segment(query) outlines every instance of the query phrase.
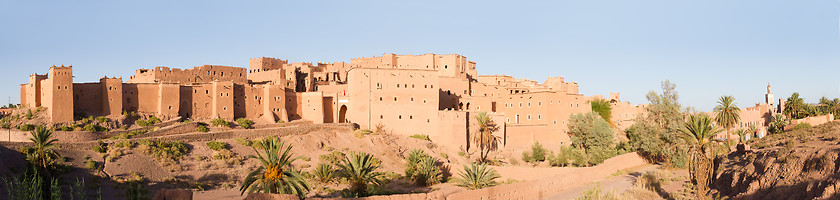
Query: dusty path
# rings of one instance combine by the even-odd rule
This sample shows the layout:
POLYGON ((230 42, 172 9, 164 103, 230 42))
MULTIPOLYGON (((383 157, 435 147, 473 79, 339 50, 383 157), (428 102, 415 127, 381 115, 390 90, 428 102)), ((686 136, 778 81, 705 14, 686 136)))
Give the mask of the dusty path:
POLYGON ((614 194, 619 194, 623 193, 632 187, 638 175, 638 174, 658 169, 658 165, 647 164, 628 170, 629 171, 641 172, 639 173, 630 173, 617 176, 612 176, 601 180, 580 185, 560 192, 544 198, 544 200, 572 200, 581 197, 585 191, 589 190, 595 187, 600 187, 602 191, 611 192, 614 194))

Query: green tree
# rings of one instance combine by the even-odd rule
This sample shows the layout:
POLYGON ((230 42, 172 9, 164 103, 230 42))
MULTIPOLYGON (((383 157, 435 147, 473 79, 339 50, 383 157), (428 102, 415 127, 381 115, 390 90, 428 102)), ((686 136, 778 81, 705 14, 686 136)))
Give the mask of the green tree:
POLYGON ((611 127, 615 127, 615 125, 611 119, 611 107, 610 102, 604 99, 598 99, 596 100, 590 101, 590 103, 592 111, 598 113, 601 117, 603 119, 609 123, 611 127))
POLYGON ((338 165, 339 169, 339 176, 347 180, 350 184, 349 189, 351 196, 360 197, 369 195, 368 186, 372 184, 375 185, 381 185, 383 182, 383 173, 377 171, 381 166, 381 162, 368 153, 360 152, 351 152, 349 156, 345 156, 341 163, 338 165))
POLYGON ((786 99, 785 105, 783 113, 792 119, 800 119, 806 117, 806 115, 804 99, 800 98, 800 96, 798 92, 794 92, 788 99, 786 99))
POLYGON ((260 144, 252 146, 257 155, 249 156, 259 160, 262 165, 258 168, 247 175, 240 189, 241 194, 259 192, 265 193, 286 194, 294 194, 301 198, 305 197, 310 189, 309 184, 300 173, 292 167, 291 163, 301 157, 293 158, 291 153, 292 145, 287 145, 282 141, 272 137, 261 140, 260 144), (259 150, 253 146, 257 146, 261 149, 259 150))
POLYGON ((769 127, 771 132, 776 133, 780 133, 784 131, 784 127, 789 124, 785 116, 781 114, 776 114, 771 121, 769 127))
POLYGON ((694 115, 690 116, 689 120, 685 122, 685 127, 682 131, 686 142, 691 146, 689 150, 691 157, 689 167, 689 172, 692 180, 696 185, 698 199, 705 199, 705 193, 712 175, 712 159, 710 155, 712 149, 715 144, 712 139, 720 130, 713 127, 712 124, 712 120, 706 115, 700 114, 702 115, 694 115))
POLYGON ((615 155, 614 140, 614 134, 608 123, 596 114, 591 112, 586 114, 576 114, 572 115, 568 126, 573 146, 578 148, 584 150, 590 159, 589 164, 598 164, 611 157, 615 155))
POLYGON ((45 127, 41 126, 37 126, 31 132, 32 138, 29 140, 33 142, 33 146, 26 148, 25 153, 27 156, 27 160, 35 165, 44 169, 48 169, 60 156, 58 152, 53 149, 57 140, 52 138, 53 132, 45 127))
POLYGON ((494 186, 499 184, 494 180, 501 177, 493 168, 488 168, 486 164, 473 163, 469 165, 464 165, 463 171, 459 170, 459 178, 455 178, 456 185, 467 188, 472 190, 477 189, 494 186))
POLYGON ((634 125, 627 129, 627 134, 631 148, 639 152, 641 156, 652 162, 667 164, 680 168, 684 168, 687 162, 687 146, 682 138, 680 130, 683 126, 684 120, 683 108, 679 102, 679 96, 676 90, 676 85, 666 80, 661 83, 662 90, 661 94, 651 90, 646 96, 649 103, 645 108, 647 114, 643 116, 638 116, 634 125))
POLYGON ((740 121, 740 110, 734 101, 735 101, 735 98, 731 96, 723 96, 717 101, 718 105, 714 109, 715 114, 716 112, 715 122, 722 127, 726 128, 727 138, 727 143, 732 144, 731 131, 730 131, 733 126, 740 121))
POLYGON ((472 143, 479 147, 480 156, 478 161, 482 163, 486 163, 488 161, 487 157, 491 151, 498 149, 498 145, 499 141, 498 137, 491 134, 498 129, 497 125, 495 123, 486 112, 480 112, 474 117, 478 123, 479 127, 478 132, 472 135, 472 143))

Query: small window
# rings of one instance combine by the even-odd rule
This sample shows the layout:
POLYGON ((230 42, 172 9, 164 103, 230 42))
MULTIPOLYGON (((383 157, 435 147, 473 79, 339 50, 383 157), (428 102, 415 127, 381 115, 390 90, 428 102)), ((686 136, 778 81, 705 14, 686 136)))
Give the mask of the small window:
POLYGON ((527 119, 530 120, 531 119, 531 115, 529 115, 531 114, 527 115, 527 119))
POLYGON ((383 101, 383 98, 381 97, 379 98, 380 102, 383 101))
POLYGON ((394 97, 394 102, 397 102, 397 97, 394 97))
POLYGON ((538 115, 537 119, 540 120, 541 120, 541 115, 538 115))
POLYGON ((398 119, 401 119, 401 115, 398 115, 398 119))
POLYGON ((380 115, 380 119, 383 119, 383 115, 380 115))
POLYGON ((396 84, 396 87, 399 88, 401 86, 398 84, 396 84))

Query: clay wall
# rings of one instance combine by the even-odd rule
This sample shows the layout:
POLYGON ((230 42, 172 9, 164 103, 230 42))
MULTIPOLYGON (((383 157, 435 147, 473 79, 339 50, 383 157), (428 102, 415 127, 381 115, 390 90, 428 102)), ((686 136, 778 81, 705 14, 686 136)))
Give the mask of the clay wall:
POLYGON ((348 91, 350 95, 347 114, 347 120, 354 123, 358 123, 362 129, 373 129, 375 125, 382 124, 393 133, 402 135, 429 134, 438 127, 433 120, 438 116, 439 96, 439 90, 436 85, 438 77, 435 71, 429 70, 412 70, 360 68, 353 68, 348 75, 348 91))
POLYGON ((274 58, 261 57, 259 58, 253 58, 249 59, 249 68, 248 72, 251 73, 261 72, 264 71, 281 69, 283 65, 287 64, 289 60, 282 60, 274 58))
POLYGON ((22 87, 25 92, 25 96, 26 97, 22 96, 21 101, 21 105, 24 107, 37 107, 41 106, 42 91, 41 90, 42 88, 41 84, 44 80, 48 78, 48 75, 41 75, 35 74, 29 76, 28 84, 23 84, 22 87))
POLYGON ((439 77, 438 80, 439 90, 440 96, 439 109, 469 110, 469 106, 468 102, 462 102, 460 98, 465 98, 471 96, 470 82, 466 79, 453 77, 439 77))
POLYGON ((180 86, 176 84, 160 84, 158 94, 159 98, 157 104, 158 109, 156 113, 160 116, 170 117, 174 117, 179 115, 179 111, 180 109, 179 105, 180 95, 180 86))
MULTIPOLYGON (((211 82, 212 90, 211 94, 213 98, 211 103, 212 109, 210 118, 221 118, 227 120, 234 120, 234 109, 233 98, 232 94, 234 93, 233 88, 234 83, 229 81, 222 82, 211 82)), ((258 96, 257 99, 262 98, 258 96)))
POLYGON ((102 95, 102 84, 98 83, 74 83, 74 105, 76 112, 86 113, 88 115, 99 115, 102 111, 102 106, 101 102, 103 98, 102 95))
POLYGON ((20 103, 21 107, 26 107, 27 97, 26 93, 26 89, 28 84, 21 84, 20 87, 20 103))
POLYGON ((175 68, 171 69, 167 67, 156 67, 153 69, 144 69, 136 70, 127 83, 153 83, 157 82, 168 83, 206 83, 214 81, 230 81, 238 83, 243 83, 247 82, 247 70, 244 68, 225 66, 211 65, 203 65, 189 69, 183 70, 175 68))
POLYGON ((49 91, 50 103, 46 104, 52 121, 55 122, 70 122, 74 121, 73 88, 73 83, 72 66, 67 67, 51 67, 49 74, 49 83, 46 85, 53 91, 49 91))
POLYGON ((829 114, 825 115, 811 117, 807 117, 807 118, 791 120, 790 124, 784 127, 785 130, 790 130, 798 124, 803 123, 807 123, 811 125, 812 126, 816 126, 833 121, 835 119, 834 118, 833 114, 829 114))
POLYGON ((749 128, 750 126, 754 126, 758 128, 762 128, 766 126, 769 122, 770 118, 771 118, 769 110, 766 104, 759 104, 754 107, 750 107, 741 109, 739 113, 740 117, 739 123, 735 124, 732 129, 736 129, 749 128))
MULTIPOLYGON (((123 97, 122 78, 109 78, 105 77, 105 78, 100 79, 99 88, 101 91, 101 97, 96 105, 100 105, 99 114, 104 115, 121 115, 123 110, 123 103, 122 101, 123 97)), ((85 94, 82 92, 75 92, 77 90, 73 90, 76 95, 85 94)))
POLYGON ((270 70, 254 72, 250 73, 249 76, 252 83, 263 83, 279 85, 287 85, 286 72, 282 69, 276 69, 274 70, 270 70))
POLYGON ((311 121, 315 123, 324 123, 325 116, 325 111, 323 94, 320 92, 306 92, 301 94, 301 114, 302 119, 311 121))
POLYGON ((643 116, 646 112, 644 105, 633 105, 628 102, 615 102, 611 104, 611 119, 620 130, 625 130, 631 126, 635 123, 635 119, 639 116, 643 116))
POLYGON ((302 101, 302 95, 293 91, 286 90, 285 92, 286 102, 285 106, 288 117, 288 121, 290 121, 302 119, 303 116, 301 103, 302 101))

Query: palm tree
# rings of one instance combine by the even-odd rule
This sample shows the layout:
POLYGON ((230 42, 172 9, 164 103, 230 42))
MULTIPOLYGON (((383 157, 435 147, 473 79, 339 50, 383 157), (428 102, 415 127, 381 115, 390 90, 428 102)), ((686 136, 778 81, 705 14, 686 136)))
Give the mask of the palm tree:
POLYGON ((770 128, 774 133, 778 133, 784 129, 784 125, 785 127, 788 123, 785 116, 781 114, 777 114, 775 115, 774 115, 772 120, 770 124, 770 128))
POLYGON ((800 96, 798 92, 794 92, 786 101, 785 103, 784 114, 788 115, 791 119, 798 119, 803 118, 805 113, 804 106, 805 106, 804 99, 800 98, 800 96))
POLYGON ((339 176, 348 180, 350 187, 349 189, 352 194, 350 195, 359 197, 368 195, 368 185, 370 184, 381 185, 383 181, 382 179, 383 173, 375 171, 381 167, 381 162, 368 153, 360 152, 351 152, 349 156, 345 156, 341 163, 338 165, 339 169, 339 176))
POLYGON ((692 181, 697 185, 697 194, 699 199, 703 199, 712 173, 712 163, 709 154, 715 144, 711 139, 721 130, 712 127, 712 121, 707 115, 692 115, 689 120, 684 124, 685 128, 680 131, 685 134, 683 135, 685 140, 690 146, 689 152, 691 157, 689 160, 689 170, 692 181))
POLYGON ((262 166, 248 174, 244 181, 240 189, 242 196, 245 192, 252 193, 256 192, 282 194, 293 194, 304 198, 310 189, 309 183, 301 175, 299 171, 294 170, 291 163, 301 157, 293 158, 291 153, 292 145, 287 145, 283 142, 275 138, 266 138, 259 142, 258 145, 251 146, 257 154, 256 156, 252 155, 251 158, 256 158, 261 162, 262 166), (259 147, 262 153, 255 148, 259 147))
POLYGON ((715 120, 717 124, 725 128, 727 133, 727 143, 731 144, 731 134, 730 130, 740 119, 740 110, 734 102, 735 98, 731 96, 723 96, 719 98, 718 105, 714 108, 714 112, 716 112, 715 120))
POLYGON ((455 179, 457 185, 463 187, 470 189, 479 189, 494 186, 498 184, 494 180, 501 177, 495 170, 491 168, 487 168, 486 164, 473 163, 469 165, 464 165, 463 171, 459 169, 459 174, 460 178, 455 179))
POLYGON ((31 132, 32 136, 33 137, 29 139, 34 143, 33 147, 29 148, 26 153, 29 161, 37 166, 41 167, 42 169, 46 169, 51 166, 56 159, 60 157, 59 153, 53 149, 54 144, 57 140, 51 138, 53 133, 50 129, 42 126, 38 126, 33 130, 31 132))
POLYGON ((495 123, 486 112, 481 112, 474 117, 478 123, 479 127, 477 135, 473 133, 472 140, 479 148, 480 155, 479 162, 484 163, 488 162, 487 157, 490 151, 497 150, 499 139, 491 134, 498 129, 495 123))

